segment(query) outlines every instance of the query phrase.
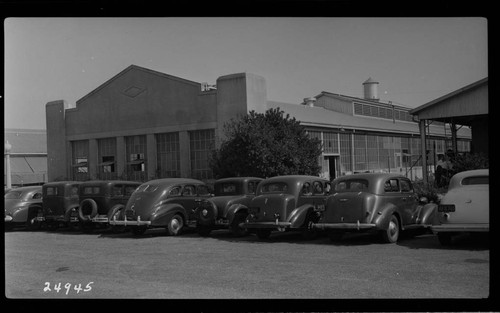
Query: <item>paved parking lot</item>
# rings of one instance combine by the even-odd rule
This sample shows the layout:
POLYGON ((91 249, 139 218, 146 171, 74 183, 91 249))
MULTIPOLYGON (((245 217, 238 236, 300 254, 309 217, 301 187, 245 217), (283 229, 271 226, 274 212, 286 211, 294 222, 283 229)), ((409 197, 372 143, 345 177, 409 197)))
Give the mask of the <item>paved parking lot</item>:
POLYGON ((151 230, 138 237, 125 233, 116 234, 109 231, 99 231, 89 234, 60 229, 54 232, 42 231, 32 232, 21 230, 5 233, 5 257, 6 297, 11 298, 95 298, 118 299, 126 298, 173 299, 277 299, 287 298, 330 299, 417 299, 428 298, 481 299, 489 296, 490 252, 487 238, 476 240, 464 235, 451 247, 442 247, 435 236, 428 234, 400 240, 397 244, 384 244, 374 237, 363 234, 349 234, 342 241, 334 243, 324 236, 306 242, 298 233, 275 233, 267 240, 263 241, 252 235, 235 239, 225 231, 216 231, 206 239, 191 231, 177 237, 167 236, 164 230, 151 230))

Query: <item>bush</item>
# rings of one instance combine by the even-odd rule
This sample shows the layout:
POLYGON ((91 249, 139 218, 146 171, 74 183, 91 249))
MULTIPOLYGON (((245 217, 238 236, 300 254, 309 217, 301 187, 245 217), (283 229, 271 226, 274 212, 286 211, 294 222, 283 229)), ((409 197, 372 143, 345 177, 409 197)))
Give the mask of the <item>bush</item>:
POLYGON ((433 182, 424 183, 424 181, 422 180, 418 180, 413 182, 414 189, 419 198, 425 197, 427 198, 429 202, 439 203, 440 199, 439 195, 441 194, 445 194, 447 191, 447 187, 448 186, 439 188, 435 187, 433 182))

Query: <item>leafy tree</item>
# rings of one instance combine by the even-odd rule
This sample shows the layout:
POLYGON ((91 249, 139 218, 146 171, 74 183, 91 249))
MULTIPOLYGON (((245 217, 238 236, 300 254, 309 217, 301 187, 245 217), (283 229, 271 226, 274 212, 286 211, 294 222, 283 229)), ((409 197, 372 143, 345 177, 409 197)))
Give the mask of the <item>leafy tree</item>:
POLYGON ((248 114, 237 119, 233 119, 224 125, 224 133, 227 139, 213 153, 211 163, 214 174, 217 178, 236 176, 245 176, 270 177, 280 175, 300 174, 305 175, 318 175, 321 170, 317 160, 322 151, 320 139, 311 138, 306 134, 305 129, 295 118, 290 118, 289 113, 284 117, 284 112, 277 108, 268 110, 264 113, 257 113, 253 110, 248 114))

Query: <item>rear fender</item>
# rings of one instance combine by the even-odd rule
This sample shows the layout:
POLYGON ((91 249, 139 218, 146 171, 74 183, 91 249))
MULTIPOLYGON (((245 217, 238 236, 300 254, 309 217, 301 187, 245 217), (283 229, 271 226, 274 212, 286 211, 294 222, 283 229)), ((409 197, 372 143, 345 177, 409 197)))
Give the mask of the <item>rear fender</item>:
POLYGON ((287 221, 291 223, 291 228, 299 228, 303 227, 306 220, 307 215, 313 210, 313 206, 309 204, 307 204, 299 207, 293 210, 290 215, 287 221))
POLYGON ((76 203, 68 206, 65 210, 65 221, 69 222, 70 220, 70 218, 73 213, 77 216, 78 216, 79 205, 80 204, 76 203))
MULTIPOLYGON (((115 204, 107 213, 108 219, 111 220, 113 216, 117 211, 122 210, 124 209, 125 205, 121 204, 115 204)), ((123 214, 123 211, 122 212, 123 214)))
POLYGON ((401 219, 399 215, 400 214, 397 214, 396 206, 390 204, 380 209, 376 210, 374 213, 374 217, 373 222, 376 226, 377 229, 387 229, 389 226, 390 219, 393 214, 395 214, 398 219, 401 228, 401 219))
POLYGON ((425 204, 421 210, 417 220, 419 225, 420 224, 427 225, 437 224, 438 215, 437 213, 437 209, 438 205, 434 203, 427 203, 429 204, 425 204))
POLYGON ((227 212, 226 218, 227 218, 229 223, 231 224, 233 220, 236 213, 242 212, 247 214, 248 216, 248 209, 245 205, 239 204, 234 204, 230 206, 227 212))
POLYGON ((163 226, 167 225, 171 218, 176 214, 180 214, 186 223, 186 215, 187 217, 186 211, 183 207, 177 204, 167 204, 156 209, 154 213, 151 216, 150 220, 152 226, 163 226))

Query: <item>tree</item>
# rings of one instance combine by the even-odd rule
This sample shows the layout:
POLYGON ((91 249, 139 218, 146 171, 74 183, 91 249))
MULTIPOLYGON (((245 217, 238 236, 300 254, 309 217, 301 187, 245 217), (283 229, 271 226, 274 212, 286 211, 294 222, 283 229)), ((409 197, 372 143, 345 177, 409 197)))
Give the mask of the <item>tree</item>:
POLYGON ((227 139, 221 143, 220 148, 215 150, 212 156, 211 163, 215 177, 248 176, 267 177, 296 174, 309 175, 318 175, 320 171, 318 159, 322 152, 321 143, 318 139, 309 137, 306 133, 305 128, 294 118, 290 118, 289 113, 284 117, 284 112, 277 108, 268 110, 263 114, 252 111, 248 114, 237 119, 233 119, 224 125, 224 133, 227 139))

